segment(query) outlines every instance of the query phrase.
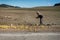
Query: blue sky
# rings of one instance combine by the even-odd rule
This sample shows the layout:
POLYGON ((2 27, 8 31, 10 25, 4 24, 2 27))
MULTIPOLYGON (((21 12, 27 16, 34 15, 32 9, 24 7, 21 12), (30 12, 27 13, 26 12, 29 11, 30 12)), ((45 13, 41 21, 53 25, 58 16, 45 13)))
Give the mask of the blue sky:
POLYGON ((5 4, 17 6, 24 7, 29 7, 42 6, 51 6, 55 4, 56 3, 60 3, 60 0, 0 0, 0 4, 5 4))

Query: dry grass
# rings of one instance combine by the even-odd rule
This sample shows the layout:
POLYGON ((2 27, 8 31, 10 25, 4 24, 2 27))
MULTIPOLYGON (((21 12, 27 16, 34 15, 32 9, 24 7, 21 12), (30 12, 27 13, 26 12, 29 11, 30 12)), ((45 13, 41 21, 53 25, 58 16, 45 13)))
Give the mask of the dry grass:
POLYGON ((57 9, 57 8, 54 7, 54 8, 48 8, 48 9, 45 8, 45 9, 43 8, 43 10, 39 9, 39 8, 35 9, 34 10, 32 9, 30 10, 29 8, 27 11, 26 9, 21 10, 21 9, 12 9, 13 8, 9 9, 9 8, 6 9, 5 8, 2 8, 0 9, 0 30, 10 30, 13 29, 13 30, 19 30, 19 31, 60 31, 60 25, 59 26, 56 26, 56 25, 52 27, 52 26, 47 26, 47 25, 40 25, 40 26, 29 26, 29 25, 20 25, 20 24, 33 24, 34 25, 34 24, 39 24, 39 19, 36 19, 37 15, 36 13, 37 10, 40 10, 40 13, 43 15, 43 22, 44 24, 60 24, 60 8, 57 9), (10 26, 10 24, 17 24, 12 26, 10 26), (53 9, 53 10, 52 10, 53 9), (17 25, 17 26, 16 26, 17 25))
POLYGON ((32 31, 30 32, 34 31, 32 32, 44 31, 60 31, 60 27, 50 27, 45 25, 35 26, 23 25, 14 26, 13 24, 13 26, 5 25, 0 25, 0 30, 14 30, 19 31, 17 30, 22 31, 32 31))
MULTIPOLYGON (((16 9, 18 10, 13 9, 13 10, 8 8, 6 9, 1 8, 0 11, 0 24, 7 24, 7 25, 12 23, 13 24, 30 24, 28 23, 33 24, 39 24, 39 19, 36 19, 37 16, 36 11, 32 10, 34 11, 30 10, 32 11, 28 10, 24 10, 18 9, 20 10, 16 9), (4 15, 3 16, 3 14, 4 14, 4 15)), ((40 9, 39 9, 41 14, 43 15, 43 23, 46 24, 60 24, 60 11, 55 10, 58 8, 54 8, 56 9, 51 11, 50 9, 49 11, 43 8, 45 11, 43 11, 40 9)), ((52 7, 51 9, 53 9, 52 7)), ((48 9, 49 9, 49 8, 48 7, 48 9)), ((59 8, 59 10, 60 10, 60 9, 59 8)))

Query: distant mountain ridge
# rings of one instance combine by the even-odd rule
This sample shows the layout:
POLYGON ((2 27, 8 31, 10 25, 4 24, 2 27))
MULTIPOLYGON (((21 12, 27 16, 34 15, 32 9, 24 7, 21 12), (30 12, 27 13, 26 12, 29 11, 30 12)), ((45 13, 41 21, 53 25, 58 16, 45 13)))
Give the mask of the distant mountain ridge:
POLYGON ((60 3, 57 3, 53 6, 60 6, 60 3))
MULTIPOLYGON (((31 7, 34 8, 50 8, 55 7, 60 8, 60 3, 57 3, 52 6, 41 6, 31 7)), ((5 4, 0 4, 0 7, 7 8, 22 8, 18 6, 9 5, 5 4)))
POLYGON ((9 8, 21 8, 17 6, 13 6, 5 4, 0 4, 0 7, 9 8))

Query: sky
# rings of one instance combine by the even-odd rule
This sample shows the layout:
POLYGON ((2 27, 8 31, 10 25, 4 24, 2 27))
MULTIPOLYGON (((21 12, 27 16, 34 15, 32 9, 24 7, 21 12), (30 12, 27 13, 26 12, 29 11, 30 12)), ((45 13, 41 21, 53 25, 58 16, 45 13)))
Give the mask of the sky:
POLYGON ((15 6, 24 7, 29 7, 27 8, 31 7, 44 6, 52 6, 56 3, 60 3, 60 0, 0 0, 0 4, 6 4, 15 6))

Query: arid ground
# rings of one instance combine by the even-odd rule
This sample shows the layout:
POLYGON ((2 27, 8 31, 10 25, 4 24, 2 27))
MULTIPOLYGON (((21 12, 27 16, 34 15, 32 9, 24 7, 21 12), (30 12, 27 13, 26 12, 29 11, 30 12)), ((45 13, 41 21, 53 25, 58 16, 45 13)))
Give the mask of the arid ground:
POLYGON ((32 26, 30 25, 34 26, 39 24, 39 19, 36 18, 37 16, 36 12, 39 11, 40 11, 40 14, 43 15, 43 21, 42 19, 44 28, 46 26, 50 26, 47 28, 52 28, 53 29, 54 28, 59 30, 60 32, 59 28, 60 30, 60 7, 42 7, 40 8, 0 8, 0 25, 9 25, 10 26, 15 25, 13 26, 22 25, 28 25, 32 26), (45 26, 44 27, 44 25, 45 25, 45 26))
POLYGON ((41 8, 0 8, 0 40, 60 40, 60 7, 43 7, 41 8), (43 15, 43 19, 42 22, 43 20, 43 25, 39 25, 39 19, 36 18, 37 16, 36 12, 39 11, 40 11, 40 14, 43 15))

